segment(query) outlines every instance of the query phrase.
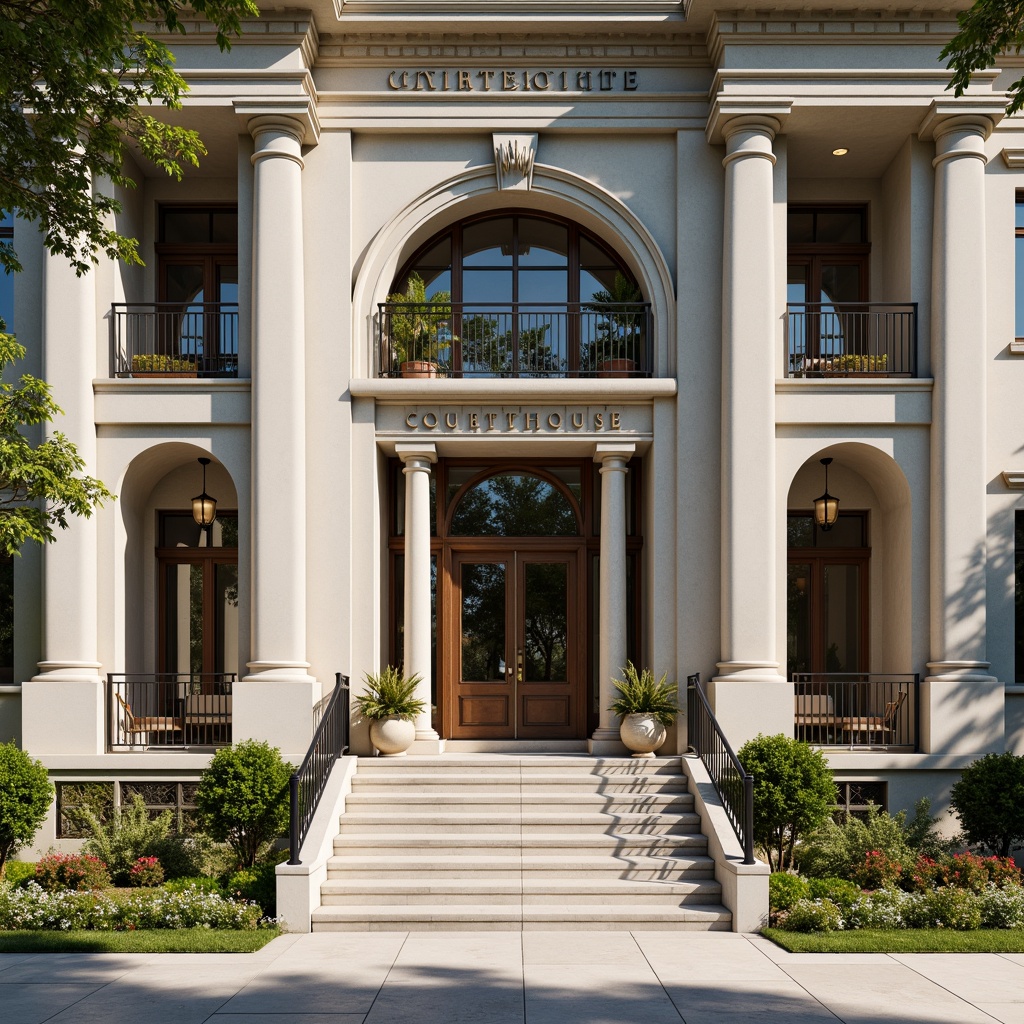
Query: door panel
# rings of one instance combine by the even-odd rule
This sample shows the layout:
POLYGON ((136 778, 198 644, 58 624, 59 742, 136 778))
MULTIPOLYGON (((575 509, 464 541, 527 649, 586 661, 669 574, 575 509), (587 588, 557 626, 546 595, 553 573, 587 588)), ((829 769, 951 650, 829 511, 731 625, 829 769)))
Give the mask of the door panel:
POLYGON ((580 730, 583 705, 578 613, 576 552, 547 553, 512 551, 494 554, 453 553, 450 579, 452 618, 450 684, 446 690, 453 707, 452 738, 574 738, 580 730))

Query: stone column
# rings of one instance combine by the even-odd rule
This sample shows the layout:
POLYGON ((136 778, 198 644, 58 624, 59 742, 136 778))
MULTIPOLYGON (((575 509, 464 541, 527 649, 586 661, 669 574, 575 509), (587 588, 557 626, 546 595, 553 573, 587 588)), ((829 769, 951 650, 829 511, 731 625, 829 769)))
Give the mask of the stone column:
MULTIPOLYGON (((105 749, 104 693, 98 657, 97 576, 97 518, 70 517, 68 530, 56 529, 56 540, 43 548, 43 659, 39 664, 39 674, 23 687, 23 744, 34 755, 50 753, 101 754, 105 749)), ((46 254, 43 259, 43 373, 65 415, 45 428, 47 438, 58 430, 70 438, 84 461, 83 473, 96 476, 97 446, 92 382, 96 374, 96 313, 95 280, 91 272, 78 277, 66 257, 46 254)))
POLYGON ((780 129, 779 119, 765 114, 734 116, 722 129, 726 143, 723 254, 721 482, 721 661, 710 691, 716 712, 734 747, 759 732, 792 732, 792 698, 785 699, 777 654, 777 620, 775 400, 779 308, 775 277, 776 249, 774 222, 773 140, 780 129))
POLYGON ((599 724, 589 742, 590 753, 599 754, 618 754, 624 751, 619 735, 619 718, 608 708, 616 693, 612 683, 613 677, 621 678, 621 671, 627 660, 627 636, 626 483, 627 462, 635 453, 635 444, 597 444, 593 460, 601 464, 601 504, 598 665, 599 724))
POLYGON ((931 459, 930 659, 922 696, 922 747, 931 752, 983 753, 986 749, 1002 749, 1002 686, 989 673, 986 639, 986 375, 988 371, 986 319, 985 142, 993 128, 993 118, 972 110, 957 114, 935 107, 921 134, 934 138, 936 145, 932 261, 932 365, 934 378, 931 459))
POLYGON ((404 672, 406 676, 417 675, 421 678, 415 695, 425 703, 425 710, 416 720, 416 737, 412 750, 417 753, 441 753, 441 742, 431 723, 431 683, 432 669, 430 542, 430 466, 438 460, 434 444, 397 444, 395 450, 402 463, 405 482, 404 631, 404 672))
POLYGON ((255 116, 247 123, 254 139, 252 341, 252 655, 248 674, 238 688, 233 719, 237 738, 264 738, 292 754, 306 751, 312 732, 311 706, 320 694, 306 659, 306 585, 305 360, 301 148, 305 127, 299 119, 281 115, 255 116))

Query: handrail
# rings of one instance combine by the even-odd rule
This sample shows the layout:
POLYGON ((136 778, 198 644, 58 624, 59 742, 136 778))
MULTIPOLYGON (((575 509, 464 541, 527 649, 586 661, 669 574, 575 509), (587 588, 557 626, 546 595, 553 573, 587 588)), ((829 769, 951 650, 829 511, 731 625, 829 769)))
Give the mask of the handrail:
POLYGON ((699 672, 687 677, 687 704, 689 745, 699 757, 707 770, 729 820, 744 850, 744 864, 754 864, 753 837, 753 777, 745 771, 724 735, 701 687, 699 672))
POLYGON ((300 865, 299 851, 305 839, 334 764, 349 749, 349 703, 350 681, 348 676, 336 673, 336 683, 302 764, 289 780, 290 806, 290 826, 289 830, 290 852, 289 864, 300 865))

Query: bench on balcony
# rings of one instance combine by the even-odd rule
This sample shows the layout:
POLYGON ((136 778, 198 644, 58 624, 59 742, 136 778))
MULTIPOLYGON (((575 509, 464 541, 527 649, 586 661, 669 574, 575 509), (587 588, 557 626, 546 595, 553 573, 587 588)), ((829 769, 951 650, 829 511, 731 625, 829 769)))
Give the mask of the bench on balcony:
POLYGON ((153 745, 155 735, 157 744, 161 744, 161 738, 174 734, 182 734, 184 730, 184 720, 179 717, 163 715, 135 715, 130 704, 126 702, 120 694, 116 692, 115 696, 120 706, 123 715, 120 725, 120 732, 125 737, 127 745, 134 745, 136 740, 143 745, 153 745))
POLYGON ((909 674, 894 675, 866 673, 794 673, 794 734, 797 739, 819 746, 840 746, 853 749, 882 746, 915 749, 917 742, 917 717, 919 676, 909 674))

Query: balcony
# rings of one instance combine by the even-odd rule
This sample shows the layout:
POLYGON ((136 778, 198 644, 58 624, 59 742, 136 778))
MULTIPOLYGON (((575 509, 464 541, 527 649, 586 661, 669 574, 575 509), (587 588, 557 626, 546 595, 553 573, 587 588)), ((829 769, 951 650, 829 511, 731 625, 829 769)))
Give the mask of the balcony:
POLYGON ((118 377, 165 379, 185 378, 238 377, 238 303, 192 303, 185 307, 178 303, 114 303, 111 309, 110 331, 113 374, 118 377))
POLYGON ((389 302, 378 306, 375 343, 375 372, 378 377, 529 378, 606 377, 648 377, 652 375, 652 320, 650 303, 566 304, 543 303, 471 304, 389 302))
POLYGON ((897 750, 903 752, 915 752, 918 744, 919 676, 914 674, 838 673, 793 673, 795 738, 815 746, 851 750, 897 750))
POLYGON ((230 746, 232 739, 232 686, 236 679, 235 674, 123 674, 108 674, 106 694, 107 752, 123 752, 181 750, 230 746))
POLYGON ((813 303, 788 303, 786 312, 787 376, 809 378, 843 377, 849 378, 890 377, 915 377, 917 373, 917 303, 813 303))

